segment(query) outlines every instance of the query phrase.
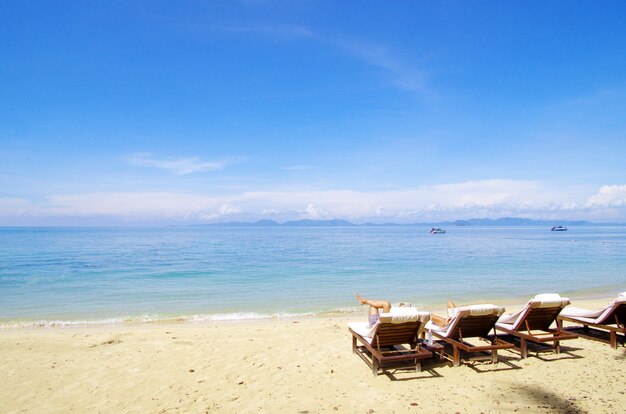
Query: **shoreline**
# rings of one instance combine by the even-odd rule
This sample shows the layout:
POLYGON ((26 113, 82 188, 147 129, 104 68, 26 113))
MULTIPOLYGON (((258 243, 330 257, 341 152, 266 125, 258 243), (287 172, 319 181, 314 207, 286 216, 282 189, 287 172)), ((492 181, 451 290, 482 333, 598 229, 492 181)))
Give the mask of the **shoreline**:
MULTIPOLYGON (((66 320, 0 321, 0 333, 13 331, 28 330, 76 329, 106 327, 127 327, 165 325, 198 325, 196 326, 219 324, 254 324, 266 322, 289 322, 300 319, 325 319, 350 320, 367 316, 367 307, 354 306, 354 309, 346 308, 340 311, 331 311, 318 313, 284 314, 257 314, 252 317, 245 317, 248 313, 241 313, 242 317, 224 318, 218 316, 223 315, 235 315, 233 314, 215 314, 193 315, 189 317, 139 318, 116 318, 101 320, 66 320)), ((613 296, 607 296, 603 290, 591 295, 585 295, 589 293, 584 291, 572 296, 562 295, 571 298, 573 306, 592 309, 604 307, 617 297, 618 292, 613 296)), ((499 300, 458 302, 459 306, 480 303, 491 303, 505 307, 508 314, 522 308, 530 297, 522 301, 512 303, 503 298, 499 300)), ((419 310, 426 311, 440 315, 446 314, 445 306, 435 307, 427 309, 423 306, 417 306, 419 310)))

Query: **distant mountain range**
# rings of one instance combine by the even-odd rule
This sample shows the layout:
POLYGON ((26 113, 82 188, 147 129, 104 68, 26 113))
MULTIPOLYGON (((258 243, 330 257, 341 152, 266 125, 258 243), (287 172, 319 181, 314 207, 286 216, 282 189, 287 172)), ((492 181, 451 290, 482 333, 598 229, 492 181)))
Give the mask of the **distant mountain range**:
POLYGON ((547 226, 560 225, 569 226, 579 226, 598 225, 587 221, 569 221, 547 220, 537 220, 521 218, 501 218, 497 219, 475 218, 474 219, 464 220, 458 220, 451 222, 438 223, 441 225, 470 226, 547 226))
POLYGON ((472 218, 474 219, 438 222, 413 223, 409 224, 387 223, 368 223, 356 224, 343 219, 323 220, 313 220, 307 219, 291 221, 280 223, 273 220, 266 219, 253 222, 230 222, 202 224, 196 226, 220 226, 241 227, 245 226, 266 227, 341 227, 368 226, 434 226, 438 227, 449 226, 552 226, 556 225, 571 226, 588 226, 593 225, 597 226, 620 225, 626 225, 623 223, 594 223, 586 221, 537 220, 521 218, 501 218, 497 219, 479 218, 472 218))

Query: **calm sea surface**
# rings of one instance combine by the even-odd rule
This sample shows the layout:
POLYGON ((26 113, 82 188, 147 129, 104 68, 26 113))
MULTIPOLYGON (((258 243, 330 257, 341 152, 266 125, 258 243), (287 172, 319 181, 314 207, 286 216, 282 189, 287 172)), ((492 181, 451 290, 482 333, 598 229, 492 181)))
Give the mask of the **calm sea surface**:
POLYGON ((70 323, 181 318, 195 320, 251 318, 354 310, 357 306, 352 292, 356 290, 365 296, 398 301, 408 301, 419 307, 443 307, 448 298, 464 303, 476 301, 505 300, 520 302, 537 293, 556 292, 563 294, 614 294, 626 290, 626 227, 575 227, 566 232, 551 232, 545 227, 449 227, 446 234, 430 236, 424 227, 320 227, 304 228, 282 227, 172 227, 168 228, 0 228, 0 326, 57 322, 70 323))

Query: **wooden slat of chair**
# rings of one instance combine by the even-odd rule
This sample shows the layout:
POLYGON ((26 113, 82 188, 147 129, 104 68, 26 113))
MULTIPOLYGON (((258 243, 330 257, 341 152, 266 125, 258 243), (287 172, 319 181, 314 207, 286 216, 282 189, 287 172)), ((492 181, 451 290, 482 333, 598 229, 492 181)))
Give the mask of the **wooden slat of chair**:
POLYGON ((452 333, 452 338, 459 339, 461 333, 465 338, 478 337, 487 337, 493 326, 499 317, 494 315, 490 315, 488 316, 467 316, 462 319, 457 326, 456 333, 452 333))
POLYGON ((525 318, 525 324, 530 327, 530 330, 536 330, 547 331, 555 320, 562 309, 561 307, 556 307, 554 308, 531 308, 525 318))
POLYGON ((495 338, 490 345, 473 345, 465 342, 463 338, 479 338, 486 339, 499 317, 495 315, 470 316, 462 317, 453 331, 448 338, 436 332, 432 333, 438 338, 450 344, 453 348, 453 353, 452 358, 454 366, 459 366, 461 361, 461 351, 470 352, 491 352, 491 359, 493 363, 497 363, 497 351, 500 349, 514 348, 514 344, 495 338))
POLYGON ((528 357, 528 346, 527 341, 538 343, 554 342, 552 347, 558 355, 560 352, 560 341, 572 339, 576 339, 578 335, 563 331, 557 322, 557 329, 552 329, 551 326, 556 320, 562 309, 561 307, 545 308, 536 307, 528 309, 523 316, 525 322, 517 330, 513 329, 509 329, 498 326, 497 329, 514 336, 520 338, 520 346, 519 348, 522 360, 528 357), (524 327, 527 333, 521 332, 524 327), (541 332, 532 332, 534 331, 543 331, 541 332))
POLYGON ((353 352, 357 353, 372 369, 373 374, 377 375, 380 368, 384 368, 387 363, 392 363, 406 361, 413 361, 416 370, 421 371, 421 359, 432 357, 432 353, 418 346, 418 335, 422 322, 409 322, 397 324, 387 323, 382 323, 378 326, 374 337, 371 344, 357 333, 350 329, 353 336, 352 340, 353 344, 353 352), (410 349, 399 349, 385 350, 388 348, 403 344, 410 344, 410 349), (370 358, 364 350, 367 350, 371 356, 370 358), (359 348, 357 341, 362 344, 359 348))

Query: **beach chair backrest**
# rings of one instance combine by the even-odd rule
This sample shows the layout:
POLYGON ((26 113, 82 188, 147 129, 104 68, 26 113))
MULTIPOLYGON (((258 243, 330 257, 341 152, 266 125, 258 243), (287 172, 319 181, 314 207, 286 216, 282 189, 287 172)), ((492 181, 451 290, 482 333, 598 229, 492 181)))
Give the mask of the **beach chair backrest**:
POLYGON ((562 297, 558 294, 552 294, 539 294, 529 301, 522 313, 515 323, 515 329, 519 331, 528 329, 533 330, 548 330, 564 307, 570 304, 569 298, 562 297))
POLYGON ((417 343, 421 328, 423 324, 421 321, 412 321, 414 322, 396 323, 380 323, 377 328, 373 338, 372 345, 379 347, 385 347, 403 344, 409 344, 413 346, 417 343))
POLYGON ((457 324, 449 334, 448 338, 455 339, 477 337, 485 337, 491 333, 493 333, 494 326, 499 317, 498 313, 489 315, 476 315, 478 316, 471 315, 460 317, 457 324))
POLYGON ((518 330, 528 329, 533 330, 548 330, 555 321, 560 312, 562 311, 563 307, 559 306, 555 307, 532 307, 528 308, 525 316, 521 321, 518 327, 518 330))
POLYGON ((610 325, 611 324, 616 324, 619 326, 626 326, 626 301, 621 301, 616 303, 615 304, 612 310, 606 313, 601 319, 598 323, 610 325))

